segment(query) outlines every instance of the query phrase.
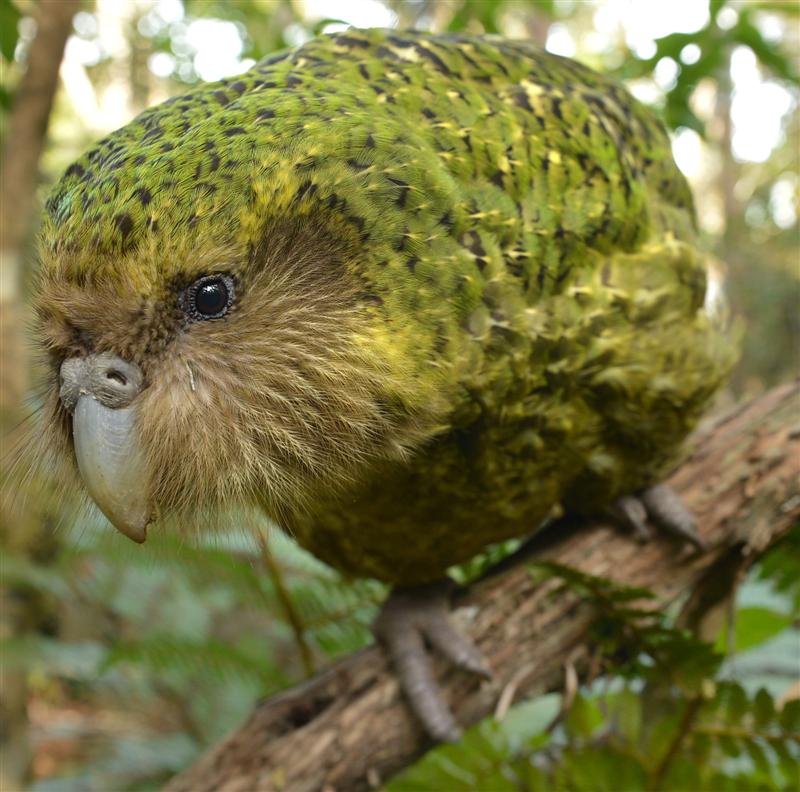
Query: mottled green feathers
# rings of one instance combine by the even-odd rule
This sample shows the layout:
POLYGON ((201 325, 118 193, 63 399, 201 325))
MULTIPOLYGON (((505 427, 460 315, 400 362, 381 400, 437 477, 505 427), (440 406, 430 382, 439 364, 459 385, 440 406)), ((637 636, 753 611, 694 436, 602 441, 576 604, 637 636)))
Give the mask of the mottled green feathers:
POLYGON ((255 251, 272 228, 289 221, 324 228, 348 251, 341 261, 361 322, 349 341, 387 369, 380 410, 414 415, 415 433, 400 455, 376 457, 343 487, 316 490, 311 507, 281 509, 282 520, 304 545, 344 571, 407 584, 429 580, 494 540, 530 531, 558 505, 588 512, 656 480, 678 457, 681 444, 727 371, 731 351, 705 314, 706 266, 696 240, 691 195, 671 156, 669 141, 659 120, 610 79, 521 41, 353 29, 271 56, 240 77, 202 86, 146 112, 99 143, 68 169, 49 200, 42 247, 45 271, 72 283, 114 282, 124 264, 144 299, 165 300, 173 283, 198 275, 194 251, 255 251))

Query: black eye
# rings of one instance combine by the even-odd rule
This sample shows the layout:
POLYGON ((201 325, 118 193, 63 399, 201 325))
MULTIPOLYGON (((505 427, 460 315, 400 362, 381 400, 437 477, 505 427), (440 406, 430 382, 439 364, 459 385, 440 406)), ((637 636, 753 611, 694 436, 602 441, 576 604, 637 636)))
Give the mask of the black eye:
POLYGON ((234 286, 232 277, 222 275, 212 275, 199 279, 186 290, 183 302, 185 308, 192 317, 198 319, 211 319, 220 318, 225 315, 233 302, 234 292, 234 286))
POLYGON ((203 284, 196 289, 195 298, 195 305, 197 312, 205 316, 215 316, 219 314, 227 307, 228 301, 228 291, 225 283, 221 280, 215 280, 203 284))

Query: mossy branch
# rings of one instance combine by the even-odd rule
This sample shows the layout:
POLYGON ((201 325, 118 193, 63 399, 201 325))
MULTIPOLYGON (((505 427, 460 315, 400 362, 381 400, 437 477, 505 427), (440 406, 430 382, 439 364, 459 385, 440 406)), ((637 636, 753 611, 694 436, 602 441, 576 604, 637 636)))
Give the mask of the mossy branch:
MULTIPOLYGON (((593 575, 653 591, 659 608, 709 586, 718 561, 735 557, 741 572, 800 518, 800 382, 783 386, 708 421, 692 438, 693 453, 668 481, 694 510, 708 551, 694 555, 666 539, 639 546, 602 522, 580 530, 565 530, 537 541, 542 557, 593 575)), ((362 790, 375 787, 414 761, 430 747, 405 705, 381 650, 373 646, 342 660, 327 671, 258 705, 246 723, 167 785, 167 792, 263 792, 275 790, 362 790)), ((503 691, 513 681, 516 699, 559 688, 567 659, 581 670, 591 653, 588 634, 597 610, 554 579, 536 583, 524 563, 503 574, 488 578, 474 587, 455 615, 480 647, 495 673, 493 682, 483 684, 466 674, 437 666, 445 692, 461 723, 472 724, 494 712, 503 691)))

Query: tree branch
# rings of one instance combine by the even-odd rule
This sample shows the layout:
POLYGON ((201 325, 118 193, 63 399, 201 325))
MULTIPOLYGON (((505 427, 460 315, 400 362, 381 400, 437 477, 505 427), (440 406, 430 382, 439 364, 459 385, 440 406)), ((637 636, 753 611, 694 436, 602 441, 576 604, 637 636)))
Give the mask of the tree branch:
MULTIPOLYGON (((652 589, 662 607, 708 583, 707 575, 721 559, 734 554, 745 568, 788 530, 800 514, 800 384, 794 383, 776 389, 705 423, 692 439, 693 453, 668 481, 694 510, 708 551, 694 554, 665 539, 640 546, 603 523, 547 537, 540 544, 548 559, 626 584, 652 589)), ((430 746, 408 712, 382 651, 372 646, 341 661, 323 673, 258 705, 246 723, 169 784, 166 792, 265 792, 275 790, 363 790, 376 786, 416 760, 430 746)), ((593 606, 569 592, 554 593, 558 581, 535 583, 523 564, 504 574, 490 577, 474 587, 455 616, 480 647, 496 675, 491 683, 481 683, 467 674, 436 666, 447 696, 462 725, 471 724, 493 712, 504 690, 512 683, 518 697, 536 695, 559 686, 566 658, 580 668, 590 654, 586 634, 594 616, 593 606)))

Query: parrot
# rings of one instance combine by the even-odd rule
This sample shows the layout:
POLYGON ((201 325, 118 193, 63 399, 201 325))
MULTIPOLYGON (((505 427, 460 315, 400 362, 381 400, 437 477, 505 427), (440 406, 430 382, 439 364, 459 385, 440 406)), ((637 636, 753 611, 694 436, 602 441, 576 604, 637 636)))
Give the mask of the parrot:
POLYGON ((115 528, 137 543, 170 517, 189 532, 228 505, 246 504, 264 512, 304 548, 349 578, 377 578, 393 587, 374 625, 421 727, 436 740, 457 740, 461 731, 433 677, 430 649, 474 673, 490 673, 473 643, 450 623, 450 569, 500 541, 532 533, 555 514, 611 515, 639 533, 657 525, 697 542, 691 513, 662 481, 684 452, 684 442, 729 372, 735 356, 725 330, 707 305, 709 257, 701 250, 691 191, 674 161, 663 122, 613 79, 527 42, 492 36, 349 28, 267 56, 242 75, 195 87, 148 110, 92 146, 56 182, 45 204, 39 239, 35 304, 37 335, 47 361, 42 454, 61 461, 115 528))

